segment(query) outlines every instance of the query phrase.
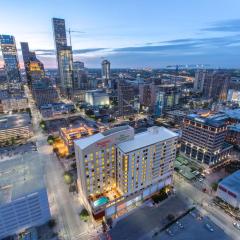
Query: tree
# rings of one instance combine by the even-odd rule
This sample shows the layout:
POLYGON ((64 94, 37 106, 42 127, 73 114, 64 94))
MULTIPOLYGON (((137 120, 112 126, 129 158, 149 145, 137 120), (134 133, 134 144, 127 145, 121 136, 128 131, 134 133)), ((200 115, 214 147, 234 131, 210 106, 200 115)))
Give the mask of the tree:
POLYGON ((64 175, 64 181, 67 182, 65 183, 69 185, 73 183, 73 177, 71 173, 69 172, 65 172, 64 175))
POLYGON ((90 216, 88 212, 85 208, 83 209, 82 209, 81 213, 79 215, 81 220, 85 222, 87 222, 89 218, 89 216, 90 216))
POLYGON ((169 214, 168 213, 167 218, 169 221, 170 222, 174 221, 175 217, 173 214, 169 214))
POLYGON ((54 219, 50 219, 48 222, 48 226, 51 228, 55 227, 56 225, 56 220, 54 219))
POLYGON ((212 183, 211 186, 213 191, 217 191, 218 185, 218 183, 216 182, 212 183))

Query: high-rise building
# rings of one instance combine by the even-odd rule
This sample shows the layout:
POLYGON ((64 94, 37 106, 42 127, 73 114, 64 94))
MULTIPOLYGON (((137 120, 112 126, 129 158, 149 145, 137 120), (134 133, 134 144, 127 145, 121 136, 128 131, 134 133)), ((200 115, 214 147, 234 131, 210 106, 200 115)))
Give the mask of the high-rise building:
POLYGON ((204 80, 207 73, 207 70, 197 70, 195 74, 194 85, 194 91, 199 92, 201 93, 203 90, 204 80))
POLYGON ((175 84, 164 84, 166 85, 162 85, 156 86, 155 91, 155 114, 156 116, 160 116, 167 111, 173 110, 176 109, 179 104, 180 95, 181 93, 179 87, 174 85, 175 84))
POLYGON ((145 132, 138 134, 134 134, 134 129, 129 126, 122 126, 75 141, 75 149, 78 177, 78 183, 81 195, 85 206, 93 215, 97 220, 103 216, 115 218, 126 212, 126 210, 134 204, 139 204, 164 187, 173 183, 173 165, 176 155, 177 134, 163 127, 154 127, 150 128, 145 132))
POLYGON ((0 35, 0 41, 2 52, 4 62, 7 75, 8 82, 9 88, 20 88, 21 84, 21 80, 20 69, 17 51, 15 40, 15 38, 13 36, 9 35, 0 35))
POLYGON ((59 64, 60 80, 60 87, 61 93, 65 96, 69 98, 71 98, 71 97, 73 93, 73 64, 72 47, 70 46, 65 46, 60 48, 58 55, 59 64))
POLYGON ((227 100, 227 95, 228 89, 230 82, 230 75, 222 71, 210 71, 212 72, 208 72, 204 75, 203 92, 203 97, 209 99, 225 101, 227 100))
POLYGON ((111 87, 110 78, 110 62, 107 60, 103 60, 102 63, 102 76, 103 86, 106 87, 111 87))
POLYGON ((73 79, 73 62, 72 47, 67 45, 67 40, 65 24, 65 19, 54 18, 52 19, 53 23, 53 27, 55 44, 58 67, 59 75, 59 80, 61 81, 57 82, 57 84, 60 88, 61 93, 66 97, 71 98, 73 94, 73 86, 74 88, 73 79))
POLYGON ((41 81, 45 76, 44 66, 42 62, 37 59, 35 52, 29 50, 29 47, 27 42, 21 42, 21 46, 24 64, 27 79, 28 85, 31 87, 34 81, 41 81))
POLYGON ((63 46, 67 46, 67 38, 66 34, 65 21, 64 19, 54 18, 52 19, 53 25, 54 36, 56 52, 58 55, 58 52, 63 46))
POLYGON ((197 163, 204 164, 210 166, 219 163, 227 158, 232 146, 225 143, 225 139, 227 132, 227 122, 228 118, 227 116, 219 115, 207 116, 207 117, 196 114, 190 114, 184 119, 183 124, 181 142, 181 153, 197 163))
POLYGON ((141 105, 145 108, 149 108, 147 109, 151 112, 154 108, 155 100, 155 87, 154 83, 150 82, 152 83, 144 83, 139 85, 139 101, 141 105))
POLYGON ((74 61, 73 64, 73 79, 74 90, 85 90, 89 88, 88 79, 87 75, 86 70, 84 67, 84 63, 79 61, 74 61))
POLYGON ((127 116, 133 114, 135 111, 134 105, 135 99, 135 95, 134 86, 129 83, 125 80, 121 79, 119 79, 118 83, 118 87, 117 92, 118 90, 118 115, 121 116, 127 116))

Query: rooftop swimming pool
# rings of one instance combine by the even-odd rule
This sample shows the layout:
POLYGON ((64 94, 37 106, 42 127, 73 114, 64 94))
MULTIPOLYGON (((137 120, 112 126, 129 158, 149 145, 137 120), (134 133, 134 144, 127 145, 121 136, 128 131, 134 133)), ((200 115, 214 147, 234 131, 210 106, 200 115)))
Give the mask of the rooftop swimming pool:
POLYGON ((100 198, 94 201, 93 203, 94 207, 98 207, 105 204, 109 202, 109 199, 106 197, 100 197, 100 198))

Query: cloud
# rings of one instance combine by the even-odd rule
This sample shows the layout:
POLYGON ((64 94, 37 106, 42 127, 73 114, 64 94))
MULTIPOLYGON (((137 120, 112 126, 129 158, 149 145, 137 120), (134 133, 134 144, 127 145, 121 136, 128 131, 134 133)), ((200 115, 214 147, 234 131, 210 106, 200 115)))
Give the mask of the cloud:
MULTIPOLYGON (((83 54, 92 52, 96 52, 101 51, 107 49, 105 48, 91 48, 87 49, 75 49, 73 50, 73 54, 83 54)), ((35 51, 38 56, 55 56, 55 50, 53 49, 36 49, 35 51)))
POLYGON ((240 19, 233 19, 231 20, 227 20, 213 23, 213 24, 206 28, 201 29, 204 31, 219 32, 240 32, 240 19))

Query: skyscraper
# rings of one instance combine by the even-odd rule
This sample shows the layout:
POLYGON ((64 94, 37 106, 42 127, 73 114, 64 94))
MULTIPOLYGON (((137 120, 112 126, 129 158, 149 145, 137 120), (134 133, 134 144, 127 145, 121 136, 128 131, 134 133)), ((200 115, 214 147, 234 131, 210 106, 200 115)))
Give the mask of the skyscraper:
POLYGON ((71 98, 73 91, 73 64, 72 47, 70 46, 62 46, 58 53, 59 68, 60 78, 60 87, 61 93, 65 96, 69 98, 71 98))
POLYGON ((58 53, 59 49, 63 46, 67 46, 67 39, 66 34, 65 21, 64 19, 54 18, 52 19, 53 25, 54 36, 56 51, 58 55, 58 53))
POLYGON ((111 86, 110 81, 110 62, 107 60, 103 60, 102 63, 102 76, 103 86, 106 87, 111 87, 110 84, 111 86))
POLYGON ((7 75, 8 83, 9 88, 20 88, 21 80, 20 70, 18 57, 16 45, 14 36, 9 35, 0 35, 0 40, 3 58, 7 75))
POLYGON ((230 82, 230 76, 228 73, 218 70, 220 71, 216 71, 208 72, 207 73, 204 78, 203 89, 203 97, 209 99, 225 101, 227 100, 227 93, 230 82))
POLYGON ((55 44, 58 67, 60 81, 56 84, 61 87, 60 88, 62 94, 70 99, 73 92, 73 65, 72 48, 71 46, 67 46, 67 41, 65 23, 65 19, 54 18, 52 19, 53 23, 53 27, 55 44))
POLYGON ((83 90, 88 89, 88 80, 86 71, 84 67, 84 63, 79 61, 75 61, 74 63, 73 61, 73 68, 74 86, 74 90, 83 90))
POLYGON ((29 47, 27 42, 21 42, 21 46, 24 64, 25 69, 26 73, 27 81, 28 81, 28 85, 31 87, 33 82, 35 81, 42 80, 45 76, 44 67, 43 63, 39 60, 37 58, 35 52, 29 50, 29 47))

